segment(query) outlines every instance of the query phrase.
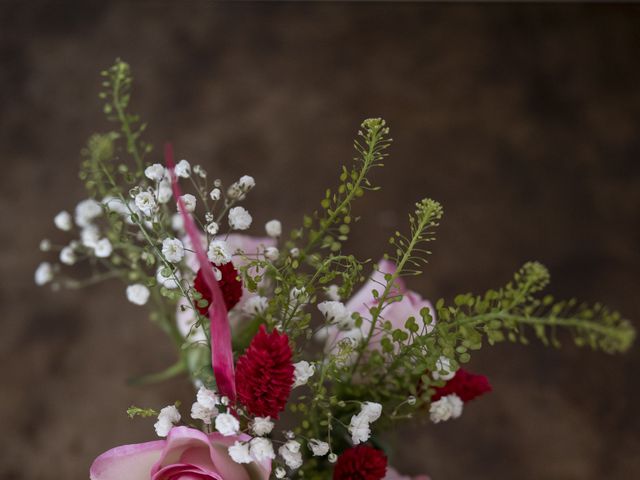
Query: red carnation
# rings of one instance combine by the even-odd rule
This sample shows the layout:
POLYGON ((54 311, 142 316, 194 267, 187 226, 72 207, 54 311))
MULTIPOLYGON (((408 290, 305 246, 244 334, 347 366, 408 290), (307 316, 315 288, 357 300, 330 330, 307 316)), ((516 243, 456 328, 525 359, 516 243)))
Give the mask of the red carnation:
MULTIPOLYGON (((220 265, 211 264, 221 272, 221 278, 218 282, 224 299, 227 311, 231 310, 239 301, 242 295, 242 283, 232 262, 220 265)), ((212 298, 211 292, 204 279, 201 268, 197 273, 194 283, 194 289, 202 295, 202 299, 208 301, 207 306, 203 307, 196 306, 201 315, 207 314, 212 298)))
POLYGON ((457 394, 464 403, 493 390, 486 376, 471 373, 461 368, 455 374, 444 386, 436 388, 436 391, 430 400, 436 401, 442 397, 452 394, 457 394))
POLYGON ((374 448, 364 445, 360 445, 346 450, 339 457, 334 469, 333 480, 380 480, 385 477, 387 468, 387 459, 383 452, 374 448))
POLYGON ((248 410, 254 416, 278 418, 278 413, 284 409, 290 394, 294 380, 294 367, 292 363, 292 353, 287 335, 281 334, 274 330, 271 334, 267 334, 263 324, 244 354, 238 358, 236 366, 236 376, 237 392, 239 400, 248 410))

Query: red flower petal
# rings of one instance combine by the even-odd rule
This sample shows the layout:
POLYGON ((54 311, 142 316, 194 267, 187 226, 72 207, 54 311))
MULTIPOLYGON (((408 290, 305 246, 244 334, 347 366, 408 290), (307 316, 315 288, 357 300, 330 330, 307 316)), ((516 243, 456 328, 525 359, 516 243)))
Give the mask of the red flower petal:
POLYGON ((387 469, 387 459, 383 452, 374 448, 364 445, 361 445, 348 449, 341 454, 334 469, 333 480, 380 480, 385 477, 387 469))
MULTIPOLYGON (((242 295, 242 283, 236 270, 232 262, 221 265, 212 264, 221 272, 222 278, 218 281, 225 303, 227 311, 231 310, 239 301, 242 295)), ((201 315, 207 314, 212 298, 211 292, 206 283, 201 268, 197 274, 194 283, 194 289, 202 295, 202 299, 206 300, 209 304, 205 307, 196 306, 201 315)))
POLYGON ((468 402, 486 393, 490 392, 492 388, 486 376, 471 373, 461 368, 455 374, 444 386, 436 388, 436 391, 430 400, 436 401, 442 397, 452 394, 457 394, 464 403, 468 402))
POLYGON ((240 401, 252 415, 263 417, 269 416, 277 420, 280 411, 284 410, 291 391, 294 380, 294 367, 292 363, 292 353, 287 335, 274 331, 268 335, 263 324, 244 354, 238 358, 236 365, 236 377, 238 389, 238 397, 240 401))

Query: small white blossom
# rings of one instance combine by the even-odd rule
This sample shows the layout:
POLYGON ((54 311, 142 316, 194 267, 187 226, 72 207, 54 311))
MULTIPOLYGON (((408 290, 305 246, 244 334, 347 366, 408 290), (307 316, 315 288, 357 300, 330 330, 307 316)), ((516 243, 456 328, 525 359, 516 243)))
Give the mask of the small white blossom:
POLYGON ((452 418, 458 418, 462 413, 463 407, 463 403, 459 396, 455 394, 451 394, 446 396, 445 396, 436 401, 431 403, 429 412, 431 421, 437 423, 448 420, 452 418))
POLYGON ((198 391, 196 397, 198 402, 206 408, 213 409, 221 403, 219 397, 215 391, 208 389, 203 386, 201 386, 198 391))
POLYGON ((101 238, 96 244, 94 248, 94 252, 97 258, 107 258, 112 254, 113 248, 111 243, 108 238, 101 238))
POLYGON ((194 419, 203 421, 205 424, 210 425, 211 423, 211 419, 217 415, 218 413, 217 409, 213 408, 213 409, 205 407, 200 402, 193 402, 191 410, 191 417, 194 419))
POLYGON ((258 462, 262 462, 268 460, 273 460, 275 457, 273 446, 270 440, 266 438, 259 437, 257 438, 253 438, 250 442, 250 453, 252 457, 258 462))
POLYGON ((210 261, 216 264, 226 264, 231 261, 231 255, 228 249, 228 246, 226 242, 221 240, 214 240, 210 242, 208 249, 208 257, 210 261))
POLYGON ((156 280, 163 286, 168 289, 175 289, 179 286, 178 282, 181 278, 181 274, 179 270, 175 269, 172 273, 168 268, 161 265, 157 270, 156 275, 156 280), (167 277, 164 273, 168 273, 167 277))
POLYGON ((364 402, 361 408, 360 415, 364 416, 370 422, 374 422, 380 418, 382 410, 382 405, 378 403, 372 402, 364 402))
POLYGON ((114 196, 108 195, 103 198, 101 203, 106 207, 109 211, 117 213, 121 215, 127 215, 130 213, 124 201, 120 198, 114 196))
POLYGON ((174 405, 170 405, 162 408, 158 416, 158 420, 154 425, 156 432, 159 437, 166 437, 173 426, 175 424, 179 422, 181 418, 180 414, 177 409, 174 405))
POLYGON ((165 176, 160 182, 156 191, 156 195, 158 203, 164 204, 168 202, 172 198, 173 192, 171 181, 169 177, 165 176))
POLYGON ((294 381, 293 388, 306 384, 310 378, 314 375, 315 371, 315 366, 306 361, 300 361, 294 364, 294 381))
POLYGON ((254 417, 252 424, 252 430, 256 436, 263 436, 269 434, 273 430, 274 426, 274 422, 268 417, 254 417))
POLYGON ((250 454, 249 449, 249 444, 236 441, 233 445, 228 448, 228 452, 233 461, 240 464, 245 464, 252 463, 253 459, 250 454))
POLYGON ((326 455, 329 451, 329 445, 327 442, 321 441, 317 439, 312 439, 308 441, 308 446, 312 452, 314 456, 322 456, 326 455))
POLYGON ((47 252, 51 250, 51 241, 47 239, 42 239, 39 245, 39 247, 40 251, 45 252, 47 252))
POLYGON ((191 213, 195 211, 196 207, 196 197, 191 194, 185 194, 180 197, 181 198, 184 205, 184 207, 186 211, 191 213))
POLYGON ((300 443, 294 440, 290 440, 280 447, 278 451, 280 455, 284 460, 287 466, 292 469, 298 469, 303 463, 302 459, 302 455, 300 451, 300 443))
POLYGON ((188 178, 191 174, 191 167, 189 163, 186 159, 181 159, 176 165, 174 171, 177 177, 188 178))
POLYGON ((239 206, 231 208, 228 215, 229 224, 232 229, 241 230, 245 230, 249 228, 252 222, 252 218, 248 211, 244 208, 239 206))
POLYGON ((232 414, 226 413, 221 413, 216 417, 215 422, 215 429, 219 432, 224 436, 229 436, 237 434, 239 430, 240 426, 239 422, 232 414))
POLYGON ((290 250, 290 254, 293 258, 297 258, 299 256, 300 252, 298 248, 296 247, 295 247, 290 250))
POLYGON ((348 328, 353 327, 353 322, 351 318, 352 312, 346 309, 345 305, 338 301, 322 301, 317 306, 318 310, 321 312, 328 322, 336 324, 342 328, 348 328))
POLYGON ((219 229, 219 224, 214 221, 213 221, 206 225, 207 234, 208 233, 211 235, 215 235, 218 233, 219 229))
POLYGON ((370 427, 370 423, 367 417, 359 414, 352 416, 348 430, 352 437, 352 441, 355 445, 366 442, 370 438, 371 432, 370 427))
POLYGON ((242 308, 244 312, 250 315, 260 314, 264 312, 268 306, 268 300, 266 297, 258 296, 252 296, 246 301, 242 308))
POLYGON ((176 213, 172 215, 171 220, 171 225, 173 230, 177 232, 183 232, 184 230, 184 220, 181 214, 180 213, 176 213))
POLYGON ((340 301, 339 289, 338 285, 333 284, 326 287, 325 292, 330 301, 340 301))
POLYGON ((440 356, 436 363, 436 369, 437 370, 433 371, 433 376, 436 380, 440 379, 445 380, 449 380, 455 376, 455 370, 451 366, 450 359, 444 356, 440 356))
POLYGON ((70 246, 65 246, 60 250, 59 258, 62 263, 66 265, 74 265, 77 259, 75 253, 74 249, 70 246))
POLYGON ((264 254, 266 259, 270 260, 271 262, 276 261, 279 257, 279 251, 277 247, 276 247, 271 246, 266 248, 264 254))
POLYGON ((281 223, 279 220, 273 219, 275 220, 271 220, 265 224, 265 230, 268 236, 275 238, 280 237, 282 233, 282 228, 281 223))
POLYGON ((284 468, 280 467, 277 467, 275 470, 275 475, 277 479, 281 479, 285 477, 286 476, 286 472, 284 468))
POLYGON ((198 164, 193 167, 193 169, 194 173, 203 179, 207 177, 207 174, 203 167, 200 165, 198 164))
POLYGON ((46 284, 50 282, 53 278, 53 270, 51 264, 48 262, 41 262, 37 268, 34 275, 34 278, 36 285, 41 286, 46 284))
POLYGON ((210 194, 210 198, 215 201, 219 200, 221 196, 221 191, 219 188, 215 188, 211 190, 210 194))
POLYGON ((99 217, 102 213, 102 209, 99 203, 92 199, 87 199, 78 203, 75 209, 75 223, 81 227, 85 227, 89 225, 95 218, 99 217))
POLYGON ((335 453, 330 453, 328 457, 328 461, 331 463, 335 463, 337 461, 338 457, 335 453))
POLYGON ((230 402, 229 398, 226 396, 222 396, 220 399, 220 403, 225 406, 228 406, 230 402))
POLYGON ((150 295, 150 291, 145 285, 141 284, 134 284, 128 286, 126 290, 127 299, 132 303, 138 305, 142 305, 146 304, 150 295))
POLYGON ((147 191, 143 191, 138 193, 135 197, 135 205, 144 215, 148 217, 152 216, 157 206, 154 196, 151 192, 147 191))
POLYGON ((255 180, 250 176, 246 175, 241 177, 238 181, 232 184, 229 188, 227 192, 228 197, 233 200, 241 200, 245 198, 248 191, 252 189, 255 185, 255 180))
POLYGON ((296 300, 300 303, 302 304, 306 304, 308 300, 308 295, 305 288, 303 287, 293 287, 290 291, 290 299, 292 300, 296 300))
POLYGON ((88 226, 83 228, 80 235, 81 242, 84 246, 88 248, 95 249, 100 237, 99 231, 97 227, 93 225, 88 226))
POLYGON ((177 263, 181 261, 184 256, 184 248, 183 244, 179 239, 175 238, 167 238, 163 240, 162 247, 162 252, 167 261, 173 263, 177 263))
POLYGON ((72 218, 68 211, 60 211, 54 218, 54 223, 57 228, 63 231, 67 231, 71 230, 72 226, 72 218))
POLYGON ((146 168, 144 172, 146 177, 151 180, 156 182, 160 182, 164 176, 165 172, 164 168, 161 164, 157 163, 146 168))

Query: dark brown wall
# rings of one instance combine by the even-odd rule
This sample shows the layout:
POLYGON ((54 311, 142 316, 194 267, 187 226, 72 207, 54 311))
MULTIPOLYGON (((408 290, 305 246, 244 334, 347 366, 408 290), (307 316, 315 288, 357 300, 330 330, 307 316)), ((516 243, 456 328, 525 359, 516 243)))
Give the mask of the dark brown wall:
MULTIPOLYGON (((446 214, 429 268, 412 286, 430 299, 502 285, 526 259, 539 259, 552 269, 554 294, 607 302, 633 319, 639 318, 640 96, 640 9, 636 6, 356 4, 215 4, 207 2, 131 2, 5 1, 0 4, 0 262, 2 266, 0 334, 0 479, 86 478, 91 459, 110 446, 152 438, 151 422, 126 419, 124 411, 129 404, 161 406, 178 398, 190 402, 190 386, 181 381, 141 390, 124 385, 128 375, 161 369, 173 360, 170 344, 148 322, 142 310, 126 303, 121 284, 106 284, 79 292, 54 293, 33 287, 32 273, 43 256, 36 249, 42 236, 61 240, 50 220, 60 209, 72 207, 84 194, 76 175, 79 151, 90 132, 106 128, 98 101, 98 71, 120 55, 132 64, 138 80, 134 106, 151 123, 151 141, 173 140, 180 155, 230 181, 247 172, 257 177, 258 187, 248 202, 258 226, 275 215, 291 227, 315 204, 351 154, 351 139, 364 116, 385 116, 392 128, 396 145, 384 171, 375 176, 384 189, 363 199, 357 209, 364 217, 348 247, 373 259, 383 252, 388 234, 403 223, 411 204, 426 194, 443 202, 446 214)), ((637 348, 622 358, 567 347, 561 351, 503 345, 475 355, 471 367, 490 376, 495 393, 469 405, 462 419, 438 426, 422 425, 396 432, 403 446, 394 461, 409 472, 429 472, 436 479, 628 479, 640 477, 637 368, 640 358, 637 348)))

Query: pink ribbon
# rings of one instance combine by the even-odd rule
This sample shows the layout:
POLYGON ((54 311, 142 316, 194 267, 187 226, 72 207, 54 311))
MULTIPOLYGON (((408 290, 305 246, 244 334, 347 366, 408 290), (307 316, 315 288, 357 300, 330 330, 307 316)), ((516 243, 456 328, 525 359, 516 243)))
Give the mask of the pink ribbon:
POLYGON ((213 370, 219 392, 234 402, 236 398, 236 388, 230 326, 223 296, 217 281, 211 264, 202 246, 200 234, 191 216, 187 211, 181 196, 181 191, 174 170, 175 165, 172 145, 168 142, 165 146, 165 161, 171 176, 173 193, 184 221, 184 227, 193 245, 205 282, 211 293, 212 299, 208 313, 210 320, 210 329, 212 360, 213 370))

